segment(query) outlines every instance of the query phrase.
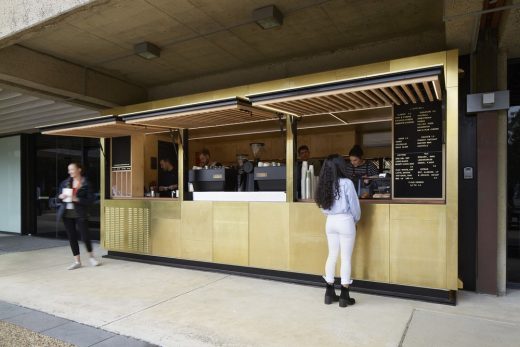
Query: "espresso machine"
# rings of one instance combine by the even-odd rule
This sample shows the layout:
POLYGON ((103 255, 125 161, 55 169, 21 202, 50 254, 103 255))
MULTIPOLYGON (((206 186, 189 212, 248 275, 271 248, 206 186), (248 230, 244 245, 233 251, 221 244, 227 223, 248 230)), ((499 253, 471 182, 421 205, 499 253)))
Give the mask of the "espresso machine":
POLYGON ((255 181, 254 170, 258 163, 261 154, 264 147, 264 143, 251 143, 250 145, 253 155, 253 161, 249 160, 248 155, 246 154, 237 154, 237 167, 238 171, 237 180, 238 191, 254 191, 258 190, 256 186, 255 181))

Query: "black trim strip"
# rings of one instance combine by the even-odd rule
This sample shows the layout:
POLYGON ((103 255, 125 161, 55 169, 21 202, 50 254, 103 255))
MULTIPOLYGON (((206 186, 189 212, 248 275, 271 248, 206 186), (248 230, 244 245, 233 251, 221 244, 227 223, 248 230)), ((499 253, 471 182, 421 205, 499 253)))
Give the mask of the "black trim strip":
MULTIPOLYGON (((323 286, 324 282, 322 276, 291 272, 222 264, 173 258, 162 257, 113 251, 108 251, 106 258, 139 262, 190 269, 195 270, 217 272, 240 276, 251 277, 312 286, 323 286)), ((456 291, 425 288, 401 285, 367 281, 355 280, 351 287, 352 291, 363 293, 395 297, 451 305, 456 305, 456 291)), ((336 279, 336 284, 340 285, 339 279, 336 279)))
POLYGON ((115 116, 111 115, 107 116, 89 119, 70 122, 68 123, 64 123, 57 125, 42 127, 39 128, 40 132, 52 131, 71 128, 91 125, 100 124, 116 121, 119 119, 115 116))
POLYGON ((442 83, 443 69, 442 67, 431 67, 407 72, 388 73, 384 75, 359 78, 350 80, 340 81, 290 89, 276 91, 249 95, 246 97, 254 104, 257 102, 272 100, 289 97, 337 90, 369 85, 381 83, 385 83, 407 79, 425 77, 435 75, 439 75, 442 83))
POLYGON ((233 106, 237 105, 242 104, 249 106, 251 105, 249 101, 238 97, 224 99, 204 102, 192 104, 182 105, 156 110, 147 111, 126 115, 122 115, 121 118, 125 121, 130 120, 134 120, 146 118, 151 118, 164 115, 182 113, 186 112, 195 111, 206 110, 218 107, 233 106))

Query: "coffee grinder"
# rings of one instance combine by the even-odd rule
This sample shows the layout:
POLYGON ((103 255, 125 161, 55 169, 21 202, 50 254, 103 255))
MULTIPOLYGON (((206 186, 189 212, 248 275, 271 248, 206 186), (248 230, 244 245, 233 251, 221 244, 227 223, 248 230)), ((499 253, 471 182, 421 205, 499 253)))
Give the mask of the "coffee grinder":
POLYGON ((242 154, 237 155, 237 162, 238 174, 237 178, 238 182, 238 191, 254 191, 258 189, 255 189, 254 170, 255 166, 257 166, 261 154, 264 147, 264 143, 251 143, 250 145, 253 155, 254 160, 252 161, 248 160, 248 155, 242 154))

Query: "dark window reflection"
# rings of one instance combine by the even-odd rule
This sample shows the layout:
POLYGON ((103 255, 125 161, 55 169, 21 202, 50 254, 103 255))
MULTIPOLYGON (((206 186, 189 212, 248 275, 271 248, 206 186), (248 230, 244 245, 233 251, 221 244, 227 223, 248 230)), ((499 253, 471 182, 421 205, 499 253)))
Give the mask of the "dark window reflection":
POLYGON ((68 177, 67 170, 68 163, 79 162, 85 167, 85 173, 93 188, 96 198, 96 203, 91 207, 89 224, 92 238, 99 240, 100 216, 99 191, 100 179, 100 152, 98 139, 37 135, 36 140, 35 186, 36 192, 37 234, 41 236, 66 238, 65 230, 61 221, 56 221, 56 197, 58 184, 68 177))

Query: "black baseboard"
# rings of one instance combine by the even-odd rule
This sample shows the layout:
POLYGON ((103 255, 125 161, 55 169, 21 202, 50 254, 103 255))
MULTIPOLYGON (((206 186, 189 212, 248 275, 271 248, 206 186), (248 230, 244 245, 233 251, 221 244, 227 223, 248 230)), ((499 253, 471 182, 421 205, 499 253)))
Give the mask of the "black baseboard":
MULTIPOLYGON (((324 286, 324 281, 321 276, 291 272, 239 266, 172 258, 154 256, 113 251, 109 251, 105 257, 107 258, 131 261, 205 271, 217 272, 240 276, 251 277, 312 286, 324 286)), ((356 292, 409 299, 451 305, 456 305, 456 291, 426 288, 359 280, 355 280, 351 286, 351 290, 356 292)), ((340 285, 339 279, 336 279, 336 284, 340 285)))

